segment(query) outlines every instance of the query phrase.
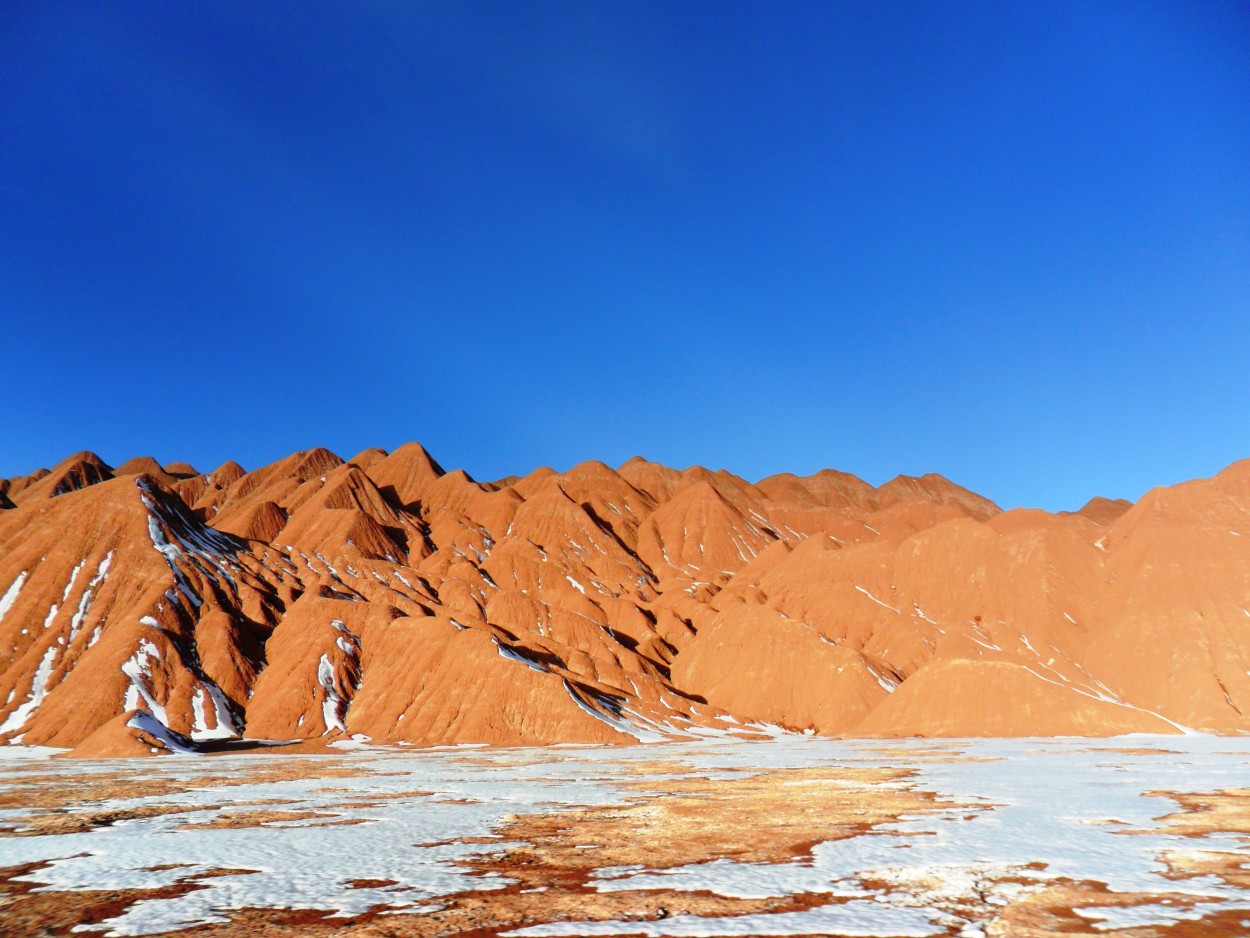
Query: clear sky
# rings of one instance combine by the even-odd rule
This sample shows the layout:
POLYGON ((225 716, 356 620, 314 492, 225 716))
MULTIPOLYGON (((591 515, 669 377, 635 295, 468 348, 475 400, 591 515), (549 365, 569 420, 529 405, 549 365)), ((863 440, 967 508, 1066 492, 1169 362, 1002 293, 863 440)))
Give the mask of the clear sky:
POLYGON ((211 468, 230 457, 250 468, 316 444, 341 454, 418 439, 443 463, 486 479, 594 458, 616 465, 636 453, 676 466, 699 463, 750 477, 835 466, 879 484, 897 473, 940 472, 1004 504, 1074 509, 1094 494, 1136 498, 1147 488, 1213 472, 1250 453, 1250 5, 1245 2, 688 2, 120 2, 0 2, 0 476, 23 473, 88 447, 115 464, 136 453, 211 468))

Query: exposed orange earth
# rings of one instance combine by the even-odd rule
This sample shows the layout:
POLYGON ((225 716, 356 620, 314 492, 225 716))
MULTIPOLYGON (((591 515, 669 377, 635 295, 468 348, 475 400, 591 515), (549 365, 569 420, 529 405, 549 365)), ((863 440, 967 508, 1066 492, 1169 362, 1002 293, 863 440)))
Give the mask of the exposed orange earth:
POLYGON ((723 471, 676 470, 635 458, 615 470, 597 462, 485 484, 443 469, 415 442, 390 453, 370 449, 347 461, 323 449, 300 452, 249 473, 232 461, 209 473, 140 456, 114 468, 87 452, 0 486, 0 741, 63 747, 85 757, 228 747, 233 739, 322 741, 360 733, 376 742, 521 744, 608 743, 692 733, 790 730, 848 736, 991 736, 1250 731, 1250 460, 1212 477, 1151 491, 1136 504, 1097 498, 1077 513, 1005 510, 939 476, 900 477, 878 488, 842 472, 774 476, 753 484, 723 471))

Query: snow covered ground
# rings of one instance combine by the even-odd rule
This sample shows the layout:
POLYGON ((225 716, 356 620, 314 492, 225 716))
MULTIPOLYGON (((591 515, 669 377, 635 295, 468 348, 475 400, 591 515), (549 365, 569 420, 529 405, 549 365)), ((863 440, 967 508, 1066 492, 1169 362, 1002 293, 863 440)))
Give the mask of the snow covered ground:
POLYGON ((808 894, 819 898, 812 907, 776 913, 673 915, 654 921, 563 918, 501 932, 516 935, 982 935, 997 910, 1058 882, 1105 884, 1107 892, 1134 894, 1134 904, 1075 909, 1096 932, 1196 920, 1212 912, 1242 912, 1250 935, 1250 891, 1217 874, 1178 876, 1167 859, 1198 852, 1250 857, 1250 832, 1225 826, 1194 838, 1165 828, 1160 819, 1181 809, 1175 799, 1147 792, 1201 793, 1250 787, 1250 738, 1120 737, 1112 740, 834 741, 800 736, 762 741, 707 740, 620 748, 349 750, 337 756, 171 756, 139 762, 56 761, 0 750, 0 867, 37 891, 134 890, 135 902, 90 931, 109 935, 146 935, 228 920, 231 909, 319 909, 341 919, 385 911, 387 915, 420 913, 440 908, 446 896, 516 888, 516 882, 483 862, 514 845, 499 836, 509 817, 624 804, 653 796, 656 785, 828 768, 830 785, 838 784, 838 770, 881 766, 910 771, 911 776, 883 784, 935 795, 933 811, 901 816, 857 835, 820 843, 788 862, 741 862, 716 856, 666 869, 594 865, 595 846, 588 845, 586 885, 599 894, 660 890, 667 893, 709 893, 729 901, 808 894), (79 814, 117 818, 64 832, 42 832, 36 821, 56 812, 58 823, 79 814), (144 897, 143 891, 195 882, 197 888, 161 898, 144 897), (60 805, 49 802, 47 791, 66 787, 75 797, 60 805), (635 784, 644 765, 652 795, 641 795, 635 784), (133 791, 119 790, 119 779, 134 778, 133 791), (40 864, 23 876, 12 869, 40 864))

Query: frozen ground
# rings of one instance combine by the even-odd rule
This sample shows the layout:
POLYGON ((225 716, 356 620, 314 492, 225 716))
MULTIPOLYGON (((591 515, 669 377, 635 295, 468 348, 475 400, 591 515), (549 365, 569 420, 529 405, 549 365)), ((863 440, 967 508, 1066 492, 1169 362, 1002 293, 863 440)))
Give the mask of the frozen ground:
POLYGON ((1058 883, 1099 884, 1132 902, 1100 901, 1074 910, 1095 934, 1201 920, 1213 913, 1234 914, 1250 935, 1250 894, 1237 879, 1202 871, 1176 872, 1178 856, 1250 857, 1250 830, 1226 821, 1187 837, 1159 821, 1182 810, 1178 801, 1161 793, 1205 793, 1250 788, 1250 738, 1126 737, 1111 740, 839 741, 799 737, 746 742, 724 740, 617 748, 350 750, 336 756, 165 757, 137 762, 71 762, 0 752, 0 862, 13 884, 35 893, 110 890, 133 899, 85 931, 110 935, 154 934, 232 920, 233 909, 320 910, 341 922, 385 914, 396 924, 445 907, 451 897, 470 892, 517 893, 521 884, 487 861, 516 845, 500 836, 510 818, 663 798, 662 787, 707 778, 712 786, 765 772, 786 786, 789 770, 807 770, 803 783, 837 786, 845 770, 886 767, 911 773, 879 784, 882 794, 899 788, 932 794, 932 810, 899 816, 852 836, 821 842, 783 862, 742 862, 715 855, 667 869, 596 862, 599 845, 585 844, 584 896, 656 891, 739 901, 805 895, 804 907, 777 912, 675 914, 645 920, 578 916, 576 907, 499 929, 509 935, 719 935, 723 934, 920 936, 992 934, 997 911, 1058 883))

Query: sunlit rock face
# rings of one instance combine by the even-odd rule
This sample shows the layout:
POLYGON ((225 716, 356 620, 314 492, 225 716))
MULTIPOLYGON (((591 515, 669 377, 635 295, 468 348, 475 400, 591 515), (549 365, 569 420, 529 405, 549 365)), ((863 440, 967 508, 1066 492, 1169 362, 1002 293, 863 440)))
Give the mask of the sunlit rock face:
POLYGON ((1026 736, 1247 731, 1250 720, 1250 462, 1235 464, 1215 477, 1151 491, 1137 505, 1095 498, 1079 512, 1005 511, 940 476, 901 477, 877 488, 843 472, 774 476, 753 484, 723 471, 677 470, 634 458, 616 470, 596 461, 486 484, 442 467, 415 442, 390 453, 369 449, 347 461, 322 448, 298 453, 250 472, 231 461, 209 473, 140 456, 113 467, 87 452, 0 486, 0 740, 75 749, 81 756, 221 748, 235 739, 329 741, 346 736, 416 744, 606 744, 703 735, 1026 736))

